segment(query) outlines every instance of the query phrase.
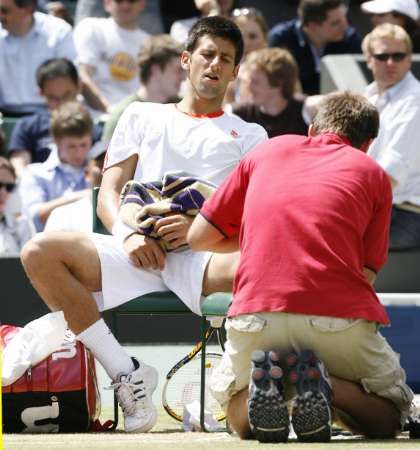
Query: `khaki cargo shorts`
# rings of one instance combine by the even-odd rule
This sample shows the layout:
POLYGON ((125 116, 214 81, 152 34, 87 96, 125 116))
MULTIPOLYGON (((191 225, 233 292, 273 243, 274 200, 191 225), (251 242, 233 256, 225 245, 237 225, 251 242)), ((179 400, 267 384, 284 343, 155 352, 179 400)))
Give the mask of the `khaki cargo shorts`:
POLYGON ((330 374, 343 379, 356 382, 362 385, 366 392, 370 392, 389 399, 396 404, 402 415, 400 422, 404 423, 409 412, 413 397, 413 393, 406 383, 406 375, 399 362, 399 355, 394 352, 384 337, 379 333, 377 324, 363 319, 347 319, 286 313, 260 313, 233 317, 226 320, 227 341, 222 361, 212 374, 210 381, 210 390, 225 410, 231 397, 249 385, 251 364, 250 360, 252 352, 257 349, 267 350, 284 348, 298 351, 310 348, 323 360, 330 374))

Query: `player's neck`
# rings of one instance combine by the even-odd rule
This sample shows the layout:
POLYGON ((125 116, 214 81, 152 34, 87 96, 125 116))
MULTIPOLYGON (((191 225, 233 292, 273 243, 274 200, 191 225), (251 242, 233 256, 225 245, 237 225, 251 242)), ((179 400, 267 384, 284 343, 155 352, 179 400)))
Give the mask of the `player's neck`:
POLYGON ((220 112, 223 108, 222 107, 222 101, 219 99, 214 99, 210 100, 201 98, 197 96, 189 95, 185 95, 183 99, 177 104, 177 108, 182 112, 193 115, 209 115, 220 112))

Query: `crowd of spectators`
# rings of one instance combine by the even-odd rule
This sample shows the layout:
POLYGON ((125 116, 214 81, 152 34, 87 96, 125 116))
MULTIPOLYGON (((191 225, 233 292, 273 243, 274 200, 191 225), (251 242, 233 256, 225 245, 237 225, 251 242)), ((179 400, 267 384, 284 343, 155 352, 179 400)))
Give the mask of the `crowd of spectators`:
MULTIPOLYGON (((5 121, 13 117, 13 132, 0 132, 0 153, 3 157, 0 167, 0 215, 1 235, 9 227, 12 219, 27 217, 35 230, 64 228, 65 219, 47 221, 48 217, 55 218, 63 206, 75 202, 84 212, 91 203, 87 191, 101 179, 91 174, 97 172, 119 118, 129 104, 136 101, 163 103, 177 102, 182 98, 185 75, 179 60, 188 31, 200 17, 215 15, 229 17, 240 27, 244 40, 244 54, 237 79, 231 83, 225 98, 225 107, 247 121, 262 124, 270 137, 282 134, 306 134, 319 98, 320 88, 321 58, 326 55, 364 53, 375 84, 365 93, 381 112, 381 131, 370 153, 387 171, 393 183, 395 214, 408 214, 411 226, 420 237, 420 199, 413 194, 420 184, 415 153, 415 122, 420 110, 415 99, 419 89, 411 70, 411 54, 420 50, 419 4, 417 0, 278 0, 190 0, 177 5, 164 0, 88 0, 39 1, 33 0, 0 0, 0 110, 5 121), (386 23, 406 32, 406 38, 395 32, 403 48, 381 45, 366 38, 362 52, 362 39, 369 31, 386 23), (399 132, 390 132, 396 107, 385 106, 391 98, 402 96, 400 83, 408 77, 411 85, 405 88, 411 103, 399 114, 399 132), (399 72, 394 84, 386 85, 383 93, 372 90, 381 85, 378 77, 386 70, 399 72), (79 118, 83 122, 82 131, 72 129, 79 118), (415 167, 407 171, 397 167, 396 159, 401 167, 415 167), (408 184, 409 194, 404 193, 408 184)), ((407 239, 403 247, 420 246, 420 238, 407 239)), ((90 226, 80 219, 80 230, 90 226)))

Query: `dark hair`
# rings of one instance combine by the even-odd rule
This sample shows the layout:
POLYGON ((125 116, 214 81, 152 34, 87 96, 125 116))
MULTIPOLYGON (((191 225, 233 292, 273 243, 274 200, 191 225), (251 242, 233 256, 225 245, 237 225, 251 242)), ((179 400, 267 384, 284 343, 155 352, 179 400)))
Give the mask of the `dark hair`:
POLYGON ((140 74, 140 79, 142 83, 147 83, 151 75, 151 67, 156 64, 163 70, 172 58, 178 57, 179 58, 182 52, 182 45, 170 36, 171 35, 163 34, 152 36, 146 40, 142 46, 138 59, 138 62, 140 74))
POLYGON ((37 0, 14 0, 15 5, 20 8, 29 7, 27 6, 31 7, 35 10, 37 7, 37 0))
POLYGON ((338 7, 345 4, 343 0, 301 0, 298 7, 298 16, 302 24, 305 25, 310 22, 314 22, 319 24, 325 21, 327 17, 329 11, 338 7))
POLYGON ((36 74, 37 83, 40 89, 43 89, 45 82, 61 77, 67 77, 71 79, 77 87, 79 82, 79 78, 77 70, 74 64, 69 60, 65 58, 53 58, 45 61, 40 65, 38 66, 36 74))
POLYGON ((379 128, 379 115, 377 110, 364 96, 347 91, 328 94, 320 103, 312 123, 315 133, 332 132, 345 137, 349 140, 352 146, 359 148, 369 139, 373 139, 377 136, 379 128))
POLYGON ((238 65, 243 55, 244 44, 241 32, 237 25, 232 20, 219 16, 210 16, 198 20, 190 30, 185 45, 185 49, 191 53, 195 50, 198 40, 203 36, 208 35, 221 38, 231 42, 234 46, 236 51, 235 58, 235 65, 238 65))
POLYGON ((88 111, 78 102, 74 101, 75 102, 66 102, 57 109, 52 112, 50 126, 51 134, 54 138, 75 137, 81 137, 92 133, 93 123, 92 119, 88 111))

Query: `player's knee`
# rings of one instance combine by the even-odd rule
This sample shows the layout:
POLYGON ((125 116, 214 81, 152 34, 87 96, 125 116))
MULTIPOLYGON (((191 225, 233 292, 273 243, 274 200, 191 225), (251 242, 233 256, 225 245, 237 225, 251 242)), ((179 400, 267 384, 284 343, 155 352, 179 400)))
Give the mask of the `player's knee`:
POLYGON ((21 252, 21 260, 24 267, 26 271, 29 276, 35 272, 40 270, 43 266, 44 262, 49 261, 51 262, 51 244, 50 246, 48 235, 41 233, 32 238, 32 239, 25 244, 21 252))

